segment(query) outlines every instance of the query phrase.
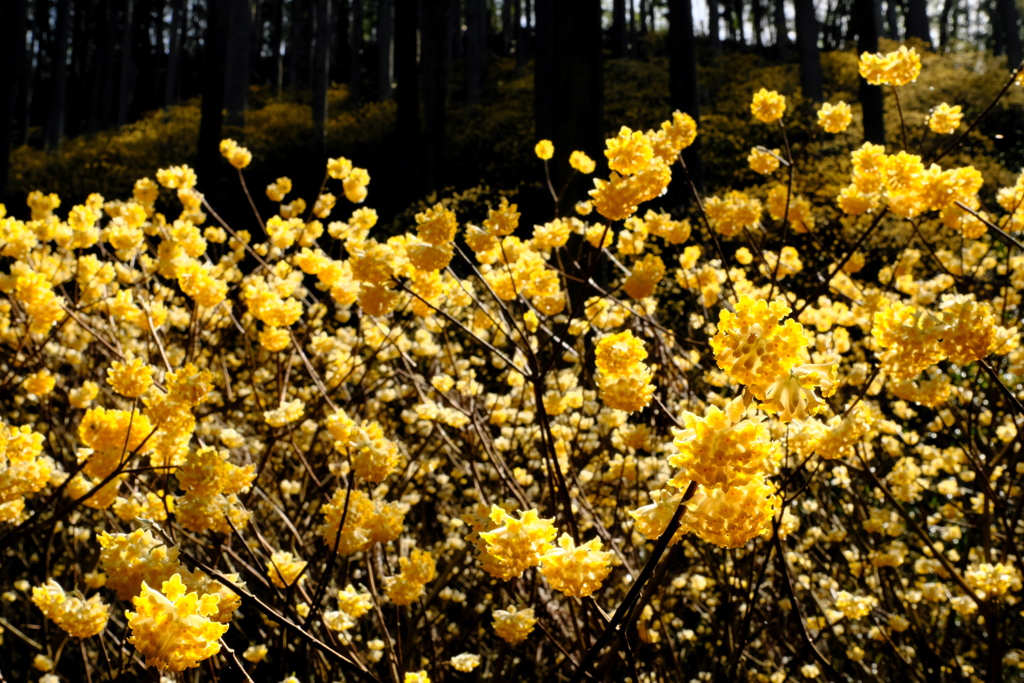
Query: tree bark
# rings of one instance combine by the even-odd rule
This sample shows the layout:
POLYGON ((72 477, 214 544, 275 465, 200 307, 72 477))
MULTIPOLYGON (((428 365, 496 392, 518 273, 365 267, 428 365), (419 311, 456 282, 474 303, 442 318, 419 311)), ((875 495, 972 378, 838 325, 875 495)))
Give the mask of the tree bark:
POLYGON ((306 46, 308 42, 306 36, 307 28, 306 7, 308 0, 291 0, 289 13, 290 29, 290 35, 287 47, 288 59, 288 79, 289 87, 293 90, 305 85, 307 70, 303 62, 306 55, 306 46))
POLYGON ((927 4, 926 0, 907 0, 905 21, 907 38, 916 38, 931 43, 930 28, 929 20, 927 12, 927 4))
POLYGON ((169 49, 164 87, 163 102, 165 108, 169 108, 178 101, 181 63, 182 37, 184 22, 185 4, 184 0, 172 0, 171 4, 172 18, 170 26, 169 49))
MULTIPOLYGON (((712 54, 715 58, 722 55, 720 24, 721 13, 719 0, 708 0, 709 12, 709 36, 712 54)), ((781 2, 784 0, 776 0, 781 2)))
POLYGON ((891 40, 897 40, 899 36, 898 18, 897 9, 898 0, 886 0, 886 26, 887 38, 891 40))
POLYGON ((553 78, 554 30, 554 7, 552 3, 540 1, 536 6, 534 97, 535 134, 536 140, 551 139, 553 132, 552 86, 553 78))
POLYGON ((312 116, 314 124, 314 147, 321 156, 324 152, 326 139, 327 101, 327 94, 330 77, 330 67, 331 4, 330 0, 316 0, 315 9, 315 40, 313 70, 312 74, 313 82, 312 116))
POLYGON ((53 72, 52 93, 45 126, 44 147, 48 150, 56 150, 63 136, 66 117, 67 87, 67 61, 71 23, 71 0, 59 0, 57 7, 57 15, 53 56, 53 72))
MULTIPOLYGON (((692 0, 668 0, 669 18, 669 59, 670 99, 672 108, 688 114, 699 123, 699 96, 697 62, 694 33, 692 0)), ((698 139, 684 153, 684 160, 691 177, 698 186, 702 182, 702 168, 698 139)))
POLYGON ((613 0, 612 21, 612 55, 617 58, 622 58, 626 56, 628 48, 627 26, 626 13, 626 0, 613 0))
POLYGON ((395 97, 397 106, 396 132, 400 162, 401 186, 412 192, 419 189, 417 161, 420 155, 420 120, 419 116, 420 92, 417 60, 418 0, 395 0, 395 75, 397 84, 395 97))
MULTIPOLYGON (((884 144, 885 140, 883 99, 883 91, 881 87, 868 84, 864 78, 859 77, 859 98, 862 105, 863 113, 864 140, 876 144, 884 144)), ((859 53, 874 53, 878 51, 878 45, 882 22, 879 0, 855 0, 854 13, 858 36, 857 48, 859 53)))
POLYGON ((485 0, 466 0, 466 46, 464 66, 466 97, 467 105, 479 105, 481 101, 482 89, 485 30, 485 0))
POLYGON ((281 50, 284 30, 284 15, 283 0, 272 0, 271 28, 269 41, 271 54, 271 84, 277 97, 281 96, 283 86, 284 64, 283 55, 281 50))
POLYGON ((332 48, 333 58, 332 69, 338 79, 347 83, 350 76, 350 49, 349 44, 351 29, 349 14, 349 0, 338 0, 334 13, 336 17, 336 28, 335 33, 336 39, 332 41, 332 48))
POLYGON ((250 75, 250 51, 251 25, 250 0, 229 0, 229 6, 228 57, 226 83, 225 104, 227 111, 227 125, 240 129, 244 127, 247 106, 250 75))
POLYGON ((10 0, 0 4, 0 51, 6 68, 0 69, 0 203, 5 199, 10 166, 10 154, 14 140, 14 116, 20 88, 25 86, 19 82, 23 73, 23 63, 26 57, 25 37, 28 0, 10 0))
POLYGON ((377 4, 377 50, 378 66, 377 95, 378 101, 384 102, 391 96, 391 86, 393 78, 393 0, 379 0, 377 4))
POLYGON ((1004 39, 1009 69, 1016 69, 1022 63, 1022 48, 1020 30, 1020 17, 1014 0, 996 0, 999 23, 1003 26, 1004 39))
POLYGON ((364 0, 353 0, 352 7, 351 29, 349 45, 350 51, 350 69, 349 82, 350 96, 353 102, 359 102, 361 97, 361 69, 362 63, 361 55, 363 44, 363 38, 364 0))
POLYGON ((789 57, 789 47, 788 24, 785 13, 785 0, 774 0, 774 21, 776 36, 775 43, 777 60, 781 63, 787 62, 789 57))
POLYGON ((943 7, 940 14, 939 27, 939 48, 943 53, 947 50, 949 45, 951 16, 954 12, 956 0, 944 0, 943 7))
POLYGON ((230 7, 224 3, 215 1, 208 5, 203 76, 201 114, 198 147, 198 170, 201 175, 215 175, 219 153, 219 146, 222 136, 228 50, 227 41, 223 38, 228 34, 230 27, 230 7))
POLYGON ((813 0, 795 0, 796 12, 797 44, 800 62, 800 71, 801 85, 804 96, 815 102, 823 102, 823 76, 818 45, 818 27, 813 0))
POLYGON ((118 98, 117 121, 118 126, 126 124, 129 118, 133 97, 133 85, 135 78, 134 32, 135 16, 135 0, 125 0, 125 11, 121 45, 121 65, 118 98))
POLYGON ((759 49, 763 50, 764 46, 763 36, 764 16, 764 9, 763 0, 752 0, 751 6, 752 10, 752 19, 754 39, 754 43, 759 49))
POLYGON ((513 20, 512 15, 512 0, 502 0, 501 11, 501 21, 502 55, 509 56, 512 51, 514 36, 512 25, 513 20))
MULTIPOLYGON (((552 174, 556 187, 562 188, 569 173, 567 161, 571 151, 582 150, 595 159, 602 159, 604 130, 603 113, 603 80, 601 10, 599 3, 588 0, 562 0, 554 5, 551 99, 553 116, 552 139, 555 149, 555 160, 552 164, 552 174)), ((574 191, 583 187, 583 180, 577 176, 575 187, 569 187, 564 198, 566 202, 575 202, 574 191)))
POLYGON ((423 102, 425 137, 425 170, 424 179, 428 192, 441 187, 443 174, 442 164, 445 128, 445 103, 448 81, 448 65, 445 58, 445 48, 447 44, 449 0, 431 0, 423 5, 425 10, 421 26, 421 35, 430 37, 422 42, 423 102))

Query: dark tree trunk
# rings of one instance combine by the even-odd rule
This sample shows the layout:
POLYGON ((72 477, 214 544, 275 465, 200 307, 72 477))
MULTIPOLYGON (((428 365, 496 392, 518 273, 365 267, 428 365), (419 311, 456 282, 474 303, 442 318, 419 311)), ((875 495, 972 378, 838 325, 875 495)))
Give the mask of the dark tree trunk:
MULTIPOLYGON (((859 97, 863 110, 864 140, 876 144, 885 144, 884 124, 883 93, 881 86, 869 85, 864 78, 859 78, 859 97)), ((877 53, 882 21, 879 0, 854 0, 854 17, 858 35, 857 47, 858 53, 877 53)))
POLYGON ((905 19, 906 33, 906 38, 917 38, 927 42, 931 43, 929 20, 927 12, 927 4, 926 0, 907 0, 906 7, 907 11, 905 19))
POLYGON ((335 35, 336 39, 332 41, 332 49, 333 57, 332 70, 338 79, 347 83, 350 76, 350 49, 349 44, 351 29, 349 14, 349 0, 339 0, 335 9, 336 27, 335 35))
POLYGON ((213 1, 208 6, 203 74, 201 115, 198 145, 198 169, 201 178, 205 175, 213 176, 216 172, 223 126, 223 111, 225 103, 225 90, 227 70, 228 46, 223 36, 229 35, 230 25, 230 7, 225 3, 213 1))
POLYGON ((1003 28, 1005 47, 1008 60, 1008 68, 1015 69, 1021 65, 1022 59, 1022 49, 1020 31, 1020 20, 1015 0, 996 0, 999 22, 1003 28))
POLYGON ((512 26, 513 17, 512 16, 512 0, 501 0, 502 4, 501 9, 501 22, 502 54, 505 56, 510 56, 512 50, 514 37, 514 32, 512 26))
MULTIPOLYGON (((551 170, 556 187, 563 187, 569 172, 568 157, 573 150, 582 150, 595 159, 602 159, 604 130, 603 113, 603 80, 601 10, 599 3, 588 0, 564 0, 555 4, 553 12, 553 39, 551 93, 551 110, 554 114, 551 139, 555 148, 555 161, 551 170)), ((576 176, 575 188, 569 187, 565 197, 566 202, 575 202, 574 190, 582 190, 584 180, 576 176)))
POLYGON ((787 62, 789 55, 789 47, 788 24, 785 14, 785 0, 774 0, 774 23, 776 36, 775 43, 777 60, 781 63, 787 62))
POLYGON ((136 15, 135 8, 135 0, 125 0, 125 9, 121 48, 121 66, 118 96, 117 125, 123 125, 128 122, 133 100, 133 89, 135 78, 135 62, 134 29, 136 15))
POLYGON ((271 84, 277 97, 280 97, 283 87, 284 66, 283 55, 281 50, 284 30, 284 13, 283 0, 271 0, 271 22, 269 42, 271 57, 271 84))
POLYGON ((464 66, 466 97, 467 105, 480 105, 482 88, 485 30, 485 17, 486 11, 485 0, 466 0, 466 48, 464 66))
POLYGON ((950 23, 955 13, 956 0, 944 0, 943 7, 941 11, 939 25, 939 47, 940 51, 944 52, 948 49, 951 32, 950 31, 950 23))
POLYGON ((722 55, 720 27, 721 9, 719 0, 709 0, 708 4, 709 8, 709 36, 711 47, 712 55, 717 57, 722 55))
POLYGON ((445 103, 448 81, 448 66, 446 62, 445 47, 447 43, 449 3, 453 0, 431 0, 424 4, 424 14, 421 25, 421 35, 428 37, 422 44, 423 100, 425 132, 425 171, 424 178, 427 190, 432 191, 441 186, 443 174, 442 161, 445 127, 445 103))
MULTIPOLYGON (((695 121, 699 121, 699 98, 697 61, 694 34, 692 0, 668 0, 669 18, 669 60, 670 98, 672 109, 681 111, 690 115, 695 121)), ((684 152, 684 160, 691 177, 698 186, 702 179, 702 169, 698 140, 684 152)))
POLYGON ((361 55, 363 44, 363 21, 364 17, 363 8, 364 0, 353 0, 352 7, 351 29, 349 46, 350 52, 350 64, 349 87, 352 100, 357 103, 361 97, 361 55))
POLYGON ((638 14, 639 26, 639 36, 644 37, 649 33, 648 18, 648 6, 652 0, 639 0, 639 10, 638 14))
POLYGON ((626 6, 626 0, 613 0, 612 29, 612 55, 617 58, 622 58, 627 55, 628 45, 627 27, 626 6))
POLYGON ((326 136, 325 123, 327 119, 327 95, 330 73, 329 65, 330 59, 330 37, 332 25, 330 14, 331 6, 330 0, 316 0, 315 9, 315 34, 314 57, 312 73, 313 84, 312 115, 314 126, 314 148, 322 155, 325 148, 326 136))
POLYGON ((554 39, 554 7, 550 2, 539 1, 536 6, 535 27, 535 68, 534 79, 535 83, 534 94, 535 134, 536 140, 549 139, 553 136, 553 105, 552 98, 554 39))
POLYGON ((419 116, 420 96, 417 55, 418 0, 395 0, 395 64, 397 117, 396 130, 400 160, 401 185, 412 193, 419 190, 417 160, 420 155, 420 120, 419 116))
POLYGON ((763 50, 764 46, 763 35, 762 35, 764 23, 764 9, 763 0, 752 0, 751 9, 752 7, 752 19, 754 39, 754 43, 759 49, 763 50))
POLYGON ((249 45, 251 30, 250 0, 230 0, 229 5, 229 38, 225 101, 227 112, 227 125, 240 129, 244 126, 248 97, 250 74, 250 49, 249 45))
POLYGON ((637 38, 636 15, 635 11, 634 0, 627 0, 628 31, 629 53, 629 57, 635 59, 637 55, 637 38))
POLYGON ((797 45, 800 62, 800 70, 801 86, 804 96, 815 102, 823 102, 823 76, 818 45, 818 23, 816 19, 813 0, 796 0, 796 11, 797 45))
POLYGON ((290 89, 295 89, 305 85, 307 73, 304 63, 306 52, 306 46, 310 42, 307 38, 307 25, 306 7, 309 0, 291 0, 289 13, 290 29, 290 36, 287 47, 288 59, 288 81, 290 89))
POLYGON ((517 67, 521 68, 525 66, 526 58, 526 53, 523 47, 522 8, 522 0, 513 0, 513 29, 514 49, 517 67))
POLYGON ((886 37, 891 40, 897 40, 900 34, 899 30, 897 8, 898 0, 886 0, 886 37))
POLYGON ((172 18, 170 26, 169 45, 169 50, 163 96, 164 107, 168 108, 176 103, 179 97, 179 86, 181 63, 181 57, 185 7, 185 0, 172 0, 171 4, 172 18))
POLYGON ((14 117, 20 88, 25 86, 19 82, 23 74, 23 63, 26 57, 25 40, 27 9, 27 0, 10 0, 0 4, 0 54, 6 67, 0 70, 0 203, 5 198, 10 166, 10 154, 14 140, 14 117))
POLYGON ((48 150, 56 150, 63 136, 66 116, 67 88, 67 61, 71 23, 71 0, 59 0, 57 7, 57 16, 53 54, 52 94, 47 114, 44 139, 44 147, 48 150))
POLYGON ((393 0, 379 0, 377 4, 377 40, 378 62, 378 101, 382 102, 390 97, 393 74, 393 35, 394 31, 393 18, 393 0))

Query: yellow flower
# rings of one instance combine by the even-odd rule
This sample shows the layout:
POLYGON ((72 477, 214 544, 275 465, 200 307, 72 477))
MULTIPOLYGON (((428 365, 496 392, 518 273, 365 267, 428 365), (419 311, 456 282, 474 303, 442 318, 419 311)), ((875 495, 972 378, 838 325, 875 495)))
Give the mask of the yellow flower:
POLYGON ((653 295, 665 272, 665 267, 661 258, 653 254, 648 254, 641 260, 637 261, 633 264, 632 271, 623 284, 623 289, 632 299, 642 299, 653 295))
POLYGON ((775 149, 770 151, 755 147, 751 151, 748 157, 748 163, 751 169, 756 172, 763 175, 769 175, 779 168, 780 164, 779 154, 781 150, 775 149))
POLYGON ((549 160, 553 157, 554 149, 552 142, 546 139, 540 141, 536 144, 534 149, 536 156, 540 159, 545 161, 549 160))
POLYGON ((764 88, 762 88, 754 94, 750 108, 751 112, 756 118, 765 123, 771 123, 780 119, 784 114, 786 107, 785 97, 774 91, 769 91, 764 88))
POLYGON ((130 398, 136 398, 147 392, 153 383, 153 374, 154 368, 146 363, 140 358, 135 358, 128 355, 125 362, 113 361, 107 372, 108 377, 107 381, 117 394, 130 398))
POLYGON ((187 593, 180 574, 175 574, 168 580, 163 582, 160 591, 152 589, 143 581, 140 595, 131 599, 137 611, 125 613, 132 633, 128 640, 146 657, 146 665, 162 671, 179 672, 197 665, 220 651, 219 639, 228 631, 229 625, 215 622, 209 618, 218 612, 219 594, 206 594, 201 597, 195 592, 187 593))
POLYGON ((643 341, 635 337, 631 331, 627 330, 620 333, 603 337, 595 346, 596 368, 610 379, 617 379, 630 375, 634 370, 647 356, 643 341))
POLYGON ((455 670, 466 673, 470 672, 479 666, 481 662, 480 656, 476 654, 467 653, 463 653, 452 657, 449 661, 455 670))
POLYGON ((221 155, 228 160, 231 165, 238 169, 242 169, 248 166, 252 159, 252 155, 250 151, 244 147, 239 146, 236 141, 229 139, 225 139, 221 141, 219 148, 221 155))
POLYGON ((22 386, 27 392, 36 396, 41 397, 46 395, 53 391, 56 383, 56 377, 53 376, 48 369, 44 368, 31 374, 23 381, 22 386))
POLYGON ((553 520, 540 518, 536 509, 519 513, 519 520, 513 517, 497 506, 492 506, 490 514, 491 521, 498 526, 491 531, 479 533, 484 545, 483 569, 493 576, 506 581, 514 577, 521 576, 526 569, 540 564, 542 555, 552 548, 551 541, 557 533, 553 524, 553 520))
POLYGON ((492 614, 492 625, 497 635, 510 644, 514 645, 526 639, 532 631, 537 621, 532 607, 517 610, 516 606, 511 606, 506 610, 494 610, 492 614))
POLYGON ((902 46, 897 51, 884 54, 862 53, 859 62, 859 73, 872 85, 887 85, 902 86, 916 81, 921 69, 921 60, 915 49, 902 46))
POLYGON ((761 202, 742 192, 733 190, 728 192, 723 198, 712 196, 707 199, 704 207, 708 220, 715 231, 727 237, 734 236, 745 228, 751 228, 759 221, 763 210, 761 202))
POLYGON ((242 654, 243 659, 252 663, 259 663, 266 657, 269 651, 267 645, 263 644, 257 645, 250 645, 242 654))
POLYGON ((719 488, 710 489, 700 486, 687 504, 687 512, 683 519, 683 527, 688 531, 707 541, 724 548, 740 547, 756 536, 770 532, 771 521, 777 510, 779 502, 775 487, 762 474, 741 485, 734 486, 727 490, 719 488))
POLYGON ((307 576, 303 573, 307 563, 289 552, 277 551, 272 554, 270 560, 266 564, 266 568, 273 584, 279 588, 284 589, 307 576))
POLYGON ((571 597, 586 597, 599 590, 603 581, 611 571, 611 553, 601 551, 601 542, 596 538, 577 547, 569 535, 563 533, 559 540, 559 545, 545 553, 541 558, 541 571, 553 589, 560 591, 571 597))
POLYGON ((627 127, 623 126, 616 137, 607 139, 605 155, 608 159, 609 168, 622 175, 631 176, 646 168, 654 155, 649 139, 642 131, 633 131, 627 127))
POLYGON ((582 151, 573 151, 570 157, 570 166, 574 169, 584 174, 589 174, 594 172, 597 163, 582 151))
MULTIPOLYGON (((327 168, 328 175, 332 178, 338 180, 345 180, 353 170, 353 166, 351 161, 343 156, 338 158, 332 158, 328 159, 327 168)), ((291 184, 289 180, 288 185, 290 190, 291 184)), ((280 183, 280 178, 277 182, 280 183)))
POLYGON ((399 558, 400 572, 397 576, 384 578, 384 590, 393 603, 400 606, 411 604, 422 595, 425 585, 436 578, 436 570, 435 561, 430 553, 419 549, 414 549, 408 558, 399 558))
POLYGON ((963 117, 961 106, 957 105, 950 107, 947 103, 942 103, 933 109, 927 118, 927 123, 931 131, 940 134, 952 134, 959 127, 963 117))
POLYGON ((85 600, 78 596, 66 594, 61 586, 50 578, 45 585, 32 588, 32 600, 44 615, 73 637, 78 638, 86 638, 101 633, 106 627, 108 621, 110 607, 102 602, 98 595, 85 600))
POLYGON ((835 105, 828 103, 824 103, 817 113, 818 125, 828 133, 836 134, 845 131, 848 127, 852 120, 852 109, 849 104, 841 101, 835 105))

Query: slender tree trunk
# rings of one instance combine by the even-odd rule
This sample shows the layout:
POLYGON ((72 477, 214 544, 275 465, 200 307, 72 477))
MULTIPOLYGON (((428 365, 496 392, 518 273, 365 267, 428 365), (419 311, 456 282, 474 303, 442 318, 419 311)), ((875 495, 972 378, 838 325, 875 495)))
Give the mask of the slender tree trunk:
MULTIPOLYGON (((720 0, 708 0, 709 12, 709 36, 711 47, 712 55, 719 58, 722 54, 720 27, 720 20, 721 16, 720 7, 720 0)), ((777 1, 782 2, 782 0, 777 1)))
POLYGON ((393 35, 394 31, 393 18, 393 0, 379 0, 377 4, 378 80, 378 101, 384 101, 390 97, 393 77, 393 35))
POLYGON ((907 11, 905 19, 906 33, 906 38, 918 38, 931 44, 930 28, 927 11, 927 0, 907 0, 906 7, 907 11))
POLYGON ((447 43, 449 0, 431 0, 424 4, 424 13, 421 24, 421 35, 430 37, 422 43, 423 101, 425 132, 425 181, 428 192, 441 186, 443 174, 442 161, 445 127, 445 103, 448 80, 448 68, 445 57, 445 47, 447 43))
POLYGON ((524 63, 533 57, 533 34, 535 21, 534 18, 533 0, 523 0, 524 4, 524 24, 522 28, 522 52, 524 56, 524 63))
POLYGON ((169 45, 169 50, 163 96, 163 103, 165 108, 169 108, 178 101, 181 62, 182 34, 184 23, 185 4, 184 0, 172 0, 171 5, 172 18, 170 26, 169 45))
POLYGON ((225 101, 227 112, 227 125, 240 129, 244 127, 247 106, 250 74, 250 31, 251 25, 250 0, 229 0, 229 25, 228 56, 225 101))
POLYGON ((787 62, 789 57, 789 45, 788 24, 785 13, 785 0, 774 0, 774 21, 776 36, 775 43, 777 60, 781 63, 787 62))
POLYGON ((418 0, 395 0, 395 63, 397 118, 396 124, 397 148, 400 152, 400 174, 402 178, 402 186, 412 193, 419 189, 417 161, 420 156, 420 120, 419 116, 420 94, 417 55, 418 0))
POLYGON ((886 26, 887 38, 891 40, 897 40, 900 34, 899 30, 897 8, 898 0, 886 0, 886 26))
POLYGON ((276 96, 280 98, 283 88, 284 64, 282 49, 282 43, 284 31, 284 0, 272 0, 272 6, 271 27, 269 40, 271 56, 271 82, 276 96))
POLYGON ((815 102, 823 102, 823 76, 818 45, 818 24, 815 14, 813 0, 796 0, 796 13, 797 44, 800 61, 800 71, 801 85, 804 96, 815 102))
POLYGON ((71 0, 59 0, 57 7, 57 16, 53 56, 53 69, 52 92, 45 125, 44 146, 47 150, 56 150, 63 136, 66 116, 67 88, 67 61, 71 23, 71 0))
POLYGON ((305 71, 303 67, 303 61, 307 44, 306 35, 306 5, 309 0, 291 0, 289 13, 290 31, 290 36, 287 47, 288 59, 288 83, 290 88, 294 90, 305 84, 305 71))
POLYGON ((349 44, 351 31, 351 26, 349 14, 350 5, 349 0, 339 0, 335 9, 336 21, 335 38, 332 42, 333 63, 332 70, 338 79, 348 83, 351 69, 350 62, 351 57, 349 44))
MULTIPOLYGON (((669 18, 669 33, 668 37, 669 57, 670 100, 673 109, 689 114, 695 121, 699 121, 699 96, 697 62, 693 21, 693 10, 691 0, 668 0, 669 18)), ((702 168, 699 150, 699 139, 684 152, 684 160, 692 179, 699 185, 702 179, 702 168)))
MULTIPOLYGON (((568 176, 568 155, 575 150, 582 150, 595 159, 602 158, 604 130, 603 113, 603 80, 601 10, 599 3, 588 0, 563 0, 554 5, 553 20, 552 104, 553 120, 552 139, 555 149, 555 161, 552 166, 555 186, 561 189, 568 176)), ((576 177, 575 188, 570 187, 564 198, 568 203, 574 201, 573 192, 583 187, 583 180, 576 177)))
POLYGON ((135 63, 134 44, 135 0, 125 0, 125 10, 121 46, 121 64, 117 116, 117 125, 123 125, 128 122, 133 99, 133 90, 135 63))
POLYGON ((514 37, 514 32, 512 26, 513 21, 512 12, 512 0, 501 0, 501 22, 502 54, 505 56, 510 56, 512 50, 514 37))
POLYGON ((534 113, 535 117, 535 138, 538 140, 551 138, 553 134, 553 108, 552 95, 554 48, 554 7, 552 3, 541 1, 536 4, 535 33, 534 113))
POLYGON ((943 7, 940 14, 939 27, 939 48, 941 52, 947 51, 949 45, 950 33, 950 24, 955 7, 956 0, 944 0, 943 7))
POLYGON ((466 49, 464 65, 466 100, 468 105, 477 105, 481 103, 485 30, 484 21, 486 9, 484 5, 484 0, 466 0, 466 49))
POLYGON ((328 0, 315 0, 315 36, 314 57, 312 74, 313 84, 312 115, 314 126, 314 147, 321 156, 324 152, 326 139, 327 99, 330 71, 330 39, 332 23, 330 13, 332 3, 328 0))
POLYGON ((1009 69, 1015 69, 1022 64, 1022 48, 1020 30, 1020 17, 1014 0, 996 0, 997 10, 999 21, 1003 28, 1004 38, 1009 69))
POLYGON ((224 36, 229 35, 231 7, 224 3, 215 1, 208 4, 202 91, 201 118, 198 145, 198 170, 201 176, 208 175, 212 176, 216 173, 219 154, 219 143, 222 138, 223 116, 227 70, 228 46, 224 36))
POLYGON ((754 39, 755 44, 760 50, 764 49, 763 33, 764 21, 764 9, 763 0, 752 0, 751 6, 752 10, 752 19, 754 39))
POLYGON ((638 14, 639 24, 639 35, 644 37, 649 33, 648 16, 648 6, 652 0, 639 0, 639 10, 638 14))
MULTIPOLYGON (((884 122, 883 93, 881 86, 869 85, 865 79, 859 77, 859 99, 862 105, 863 111, 864 140, 876 144, 885 144, 884 122)), ((854 0, 854 14, 858 35, 857 47, 858 53, 877 53, 882 23, 879 0, 854 0)))
POLYGON ((10 0, 0 4, 0 53, 7 68, 0 69, 0 203, 5 199, 10 166, 10 154, 14 140, 14 118, 19 91, 24 85, 18 81, 23 77, 23 62, 26 58, 25 41, 27 10, 27 0, 10 0))
POLYGON ((361 70, 362 62, 361 55, 363 44, 363 21, 364 17, 363 8, 364 0, 353 0, 352 7, 351 29, 349 46, 350 50, 350 64, 349 87, 352 100, 357 103, 361 97, 361 70))
POLYGON ((626 0, 613 0, 612 37, 612 55, 617 58, 622 58, 626 56, 628 48, 627 23, 626 14, 626 0))

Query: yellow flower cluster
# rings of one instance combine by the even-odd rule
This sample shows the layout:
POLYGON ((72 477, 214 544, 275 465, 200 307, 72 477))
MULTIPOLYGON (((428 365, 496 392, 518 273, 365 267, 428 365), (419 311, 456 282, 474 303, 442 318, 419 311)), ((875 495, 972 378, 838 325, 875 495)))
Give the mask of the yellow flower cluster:
POLYGON ((611 571, 611 553, 602 551, 600 540, 595 538, 577 547, 570 535, 563 533, 559 539, 558 546, 552 548, 541 556, 541 573, 548 581, 552 588, 572 597, 587 597, 600 588, 602 583, 611 571))
POLYGON ((512 578, 521 576, 525 570, 540 564, 542 556, 552 548, 551 542, 557 534, 552 519, 541 518, 536 510, 521 511, 517 519, 498 506, 492 506, 489 517, 494 529, 479 533, 482 568, 491 575, 506 581, 512 578))
POLYGON ((234 167, 240 170, 247 167, 252 162, 252 154, 247 148, 240 146, 234 139, 225 139, 220 142, 219 149, 221 155, 234 167))
POLYGON ((750 107, 751 113, 759 120, 765 123, 772 123, 782 118, 786 108, 786 104, 785 97, 774 91, 770 91, 765 88, 762 88, 754 94, 750 107))
POLYGON ((929 128, 934 133, 946 135, 954 133, 961 123, 963 116, 962 109, 960 105, 951 106, 946 103, 942 103, 931 110, 926 121, 929 128))
POLYGON ((436 571, 435 560, 429 552, 418 549, 414 549, 408 558, 399 558, 400 573, 396 576, 384 578, 384 588, 385 592, 394 604, 400 606, 408 605, 416 601, 422 595, 425 585, 436 578, 436 571))
POLYGON ((707 217, 713 229, 724 236, 731 237, 743 230, 751 228, 760 221, 763 209, 761 202, 740 191, 732 190, 727 193, 721 198, 714 196, 705 199, 704 207, 707 217))
POLYGON ((34 431, 29 426, 13 427, 0 424, 0 522, 18 524, 24 521, 25 498, 38 492, 46 486, 57 471, 56 465, 50 457, 42 455, 44 436, 34 431))
POLYGON ((913 47, 901 46, 898 50, 884 54, 879 53, 873 54, 865 52, 860 57, 858 68, 861 76, 871 85, 883 85, 902 86, 916 81, 920 73, 922 66, 920 56, 913 47))
POLYGON ((750 168, 757 173, 764 175, 769 175, 778 169, 780 165, 780 149, 769 150, 758 147, 753 147, 748 158, 748 163, 750 168))
POLYGON ((824 103, 817 113, 817 124, 825 131, 832 134, 836 134, 846 131, 852 120, 852 109, 850 105, 842 101, 836 104, 824 103))
POLYGON ((649 404, 656 389, 651 382, 654 373, 643 361, 647 356, 643 341, 633 336, 630 330, 619 333, 603 337, 596 346, 597 383, 601 398, 608 407, 629 412, 635 412, 641 410, 649 404))
POLYGON ((277 551, 272 554, 270 559, 265 565, 268 574, 273 584, 279 588, 285 589, 305 577, 304 573, 307 563, 289 552, 277 551))
POLYGON ((53 621, 71 636, 77 638, 86 638, 103 632, 108 622, 110 606, 102 602, 100 596, 96 595, 86 600, 76 595, 68 595, 56 581, 49 579, 45 585, 34 587, 32 591, 32 601, 43 613, 47 618, 53 621))
POLYGON ((492 625, 496 634, 510 644, 514 645, 526 639, 533 630, 537 621, 532 607, 518 609, 514 606, 510 606, 507 610, 494 610, 492 614, 492 625))
POLYGON ((346 555, 365 550, 377 543, 384 543, 397 539, 401 533, 405 511, 403 504, 372 499, 360 490, 347 490, 340 488, 335 490, 331 500, 321 506, 321 512, 325 517, 324 522, 318 527, 317 532, 331 548, 336 548, 339 554, 346 555))

